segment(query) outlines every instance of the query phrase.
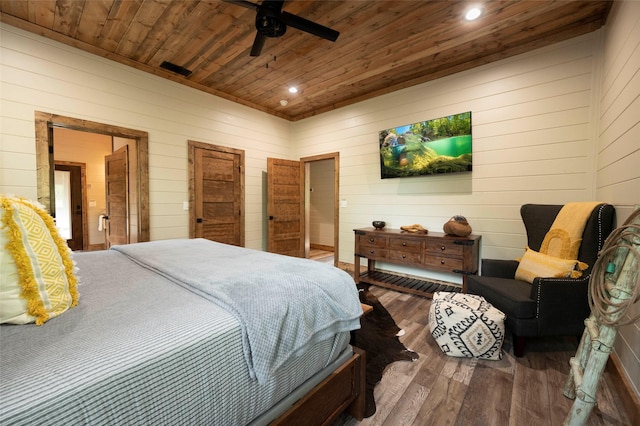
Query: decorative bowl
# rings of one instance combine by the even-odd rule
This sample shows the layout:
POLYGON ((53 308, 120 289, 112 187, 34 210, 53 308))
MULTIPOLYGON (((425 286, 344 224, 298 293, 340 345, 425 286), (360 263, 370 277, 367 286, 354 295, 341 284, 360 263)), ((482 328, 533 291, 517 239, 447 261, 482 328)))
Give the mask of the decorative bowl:
POLYGON ((381 229, 385 227, 386 224, 385 221, 381 221, 377 220, 372 222, 373 227, 377 229, 381 229))

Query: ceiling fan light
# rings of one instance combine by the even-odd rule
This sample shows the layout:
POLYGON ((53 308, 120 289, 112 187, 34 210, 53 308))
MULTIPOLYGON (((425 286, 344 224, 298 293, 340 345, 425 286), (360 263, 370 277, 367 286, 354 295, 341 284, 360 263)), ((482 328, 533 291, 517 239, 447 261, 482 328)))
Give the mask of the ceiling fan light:
POLYGON ((264 0, 260 3, 255 3, 245 0, 223 0, 256 11, 255 25, 257 33, 250 54, 253 57, 259 56, 264 45, 265 37, 278 38, 285 34, 288 26, 334 42, 336 41, 340 33, 337 31, 301 17, 281 10, 285 0, 264 0))
POLYGON ((256 18, 256 30, 263 35, 269 37, 276 38, 281 36, 285 34, 287 28, 284 22, 281 21, 278 17, 265 14, 258 14, 256 18))

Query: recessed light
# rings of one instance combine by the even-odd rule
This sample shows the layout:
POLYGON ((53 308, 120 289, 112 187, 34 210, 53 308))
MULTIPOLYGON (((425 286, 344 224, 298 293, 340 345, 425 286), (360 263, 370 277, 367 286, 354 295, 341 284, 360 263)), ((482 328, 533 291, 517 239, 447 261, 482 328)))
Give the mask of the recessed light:
POLYGON ((476 19, 480 17, 482 13, 482 10, 478 7, 472 7, 466 12, 465 17, 466 20, 471 21, 476 19))
POLYGON ((293 94, 293 93, 297 93, 298 91, 297 87, 292 86, 290 87, 289 87, 288 91, 293 94))
POLYGON ((282 100, 280 100, 280 105, 284 107, 284 106, 288 105, 288 101, 284 99, 282 100))

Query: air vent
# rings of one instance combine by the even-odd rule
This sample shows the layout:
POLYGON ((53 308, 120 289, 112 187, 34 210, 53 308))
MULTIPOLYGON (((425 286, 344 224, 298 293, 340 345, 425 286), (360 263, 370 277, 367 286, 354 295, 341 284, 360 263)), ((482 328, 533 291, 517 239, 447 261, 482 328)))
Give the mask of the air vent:
POLYGON ((184 76, 187 77, 191 75, 192 71, 180 66, 167 61, 163 61, 160 67, 167 70, 184 76))

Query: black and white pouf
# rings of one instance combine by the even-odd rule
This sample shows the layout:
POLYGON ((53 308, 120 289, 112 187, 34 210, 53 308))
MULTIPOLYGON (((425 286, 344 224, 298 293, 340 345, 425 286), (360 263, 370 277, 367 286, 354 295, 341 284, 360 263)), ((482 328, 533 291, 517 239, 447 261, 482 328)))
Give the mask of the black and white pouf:
POLYGON ((502 345, 504 340, 505 330, 504 322, 506 315, 493 306, 480 296, 468 294, 448 292, 435 292, 429 314, 429 325, 432 336, 445 354, 456 357, 473 357, 481 359, 498 360, 502 359, 502 345))

